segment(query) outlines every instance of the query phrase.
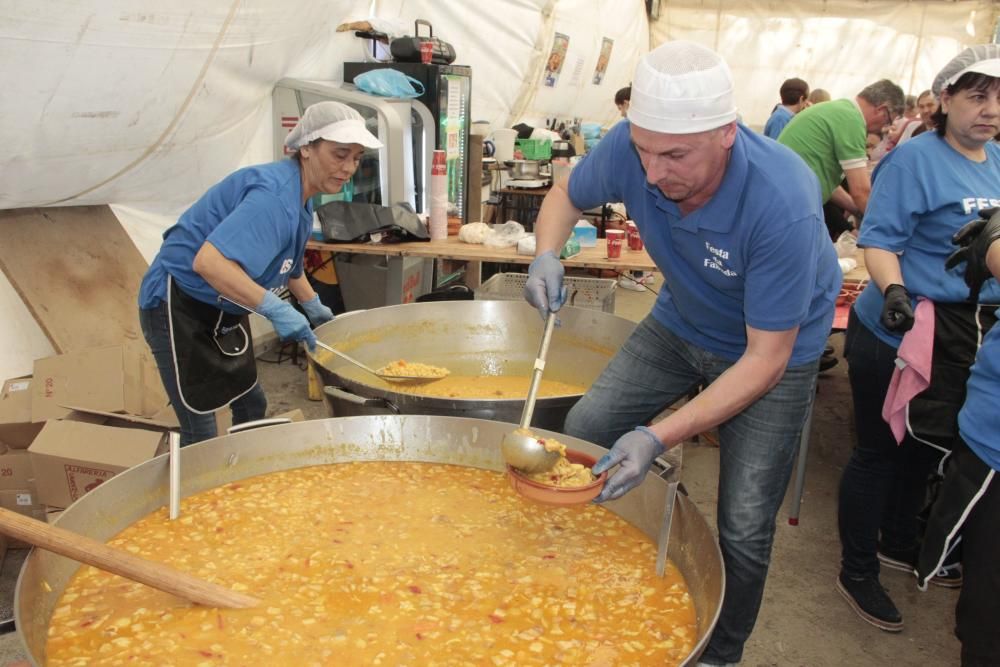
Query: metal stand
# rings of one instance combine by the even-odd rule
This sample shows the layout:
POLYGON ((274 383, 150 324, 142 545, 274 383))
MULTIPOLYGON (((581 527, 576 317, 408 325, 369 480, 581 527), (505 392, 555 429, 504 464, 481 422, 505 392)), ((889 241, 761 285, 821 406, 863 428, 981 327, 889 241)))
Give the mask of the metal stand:
POLYGON ((792 505, 788 521, 789 525, 796 526, 799 524, 799 516, 804 487, 804 479, 805 475, 810 432, 814 403, 809 409, 801 435, 796 467, 792 505))

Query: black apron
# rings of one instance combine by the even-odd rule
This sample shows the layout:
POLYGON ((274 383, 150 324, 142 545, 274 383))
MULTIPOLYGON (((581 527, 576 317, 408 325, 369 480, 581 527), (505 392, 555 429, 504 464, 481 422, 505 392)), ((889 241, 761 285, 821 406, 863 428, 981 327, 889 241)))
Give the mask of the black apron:
POLYGON ((193 298, 182 291, 168 275, 168 306, 171 346, 181 400, 190 411, 200 414, 208 414, 226 406, 252 389, 257 384, 257 372, 249 323, 249 314, 234 315, 193 298))
POLYGON ((907 429, 914 438, 945 453, 950 452, 958 438, 958 414, 965 400, 966 384, 982 338, 995 323, 997 318, 995 305, 964 303, 934 303, 935 323, 930 385, 910 401, 907 411, 907 429))

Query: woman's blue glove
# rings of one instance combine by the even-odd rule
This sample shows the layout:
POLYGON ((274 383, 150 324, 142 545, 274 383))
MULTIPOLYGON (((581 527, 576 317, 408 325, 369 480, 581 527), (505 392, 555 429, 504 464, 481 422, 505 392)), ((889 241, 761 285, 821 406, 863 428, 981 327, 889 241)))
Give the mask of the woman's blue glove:
POLYGON ((319 326, 334 319, 334 315, 331 309, 323 304, 320 299, 319 295, 315 295, 311 300, 299 302, 313 326, 319 326))
POLYGON ((305 342, 311 352, 316 349, 316 338, 312 331, 308 320, 289 303, 279 298, 272 291, 267 291, 261 303, 256 310, 270 321, 281 339, 305 342))
POLYGON ((535 258, 529 266, 528 277, 524 289, 525 299, 538 310, 543 320, 547 317, 549 310, 554 312, 559 310, 565 297, 562 287, 564 271, 563 265, 553 251, 548 251, 535 258))
POLYGON ((620 468, 607 481, 601 493, 593 502, 599 503, 619 498, 643 481, 654 459, 667 449, 653 433, 650 429, 644 426, 640 426, 621 436, 614 444, 610 451, 594 465, 592 472, 596 476, 616 465, 620 464, 620 468))

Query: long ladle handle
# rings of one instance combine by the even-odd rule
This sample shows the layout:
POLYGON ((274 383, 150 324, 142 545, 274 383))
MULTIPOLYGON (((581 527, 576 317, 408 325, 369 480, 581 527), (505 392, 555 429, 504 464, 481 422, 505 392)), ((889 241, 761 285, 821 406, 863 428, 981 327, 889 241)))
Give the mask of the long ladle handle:
POLYGON ((321 348, 328 351, 357 366, 374 375, 379 376, 379 373, 375 370, 366 365, 343 352, 321 341, 317 340, 316 345, 321 348))
POLYGON ((106 571, 205 606, 223 608, 251 608, 262 604, 259 599, 192 576, 174 569, 166 565, 141 558, 76 533, 0 508, 0 531, 35 546, 106 571))
POLYGON ((534 364, 533 372, 520 424, 520 428, 529 428, 533 413, 538 391, 546 361, 549 346, 553 332, 556 319, 556 313, 550 310, 545 322, 543 335, 537 357, 534 364))

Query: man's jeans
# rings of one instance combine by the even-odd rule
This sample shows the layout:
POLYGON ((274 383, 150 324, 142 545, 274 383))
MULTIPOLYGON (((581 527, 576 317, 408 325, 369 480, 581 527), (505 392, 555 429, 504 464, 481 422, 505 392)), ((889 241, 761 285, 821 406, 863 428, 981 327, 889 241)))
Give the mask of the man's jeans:
MULTIPOLYGON (((805 420, 814 397, 818 362, 787 369, 779 384, 739 414, 719 425, 720 451, 719 491, 717 520, 726 576, 726 591, 720 618, 702 660, 712 663, 734 663, 741 660, 743 645, 753 629, 761 602, 775 529, 775 518, 787 488, 805 420)), ((639 325, 584 397, 569 411, 564 432, 610 448, 619 436, 639 425, 645 425, 661 411, 697 387, 713 383, 732 363, 679 338, 649 315, 639 325)))
MULTIPOLYGON (((216 437, 217 427, 214 413, 200 414, 188 410, 182 402, 178 389, 176 372, 170 344, 169 327, 169 319, 166 302, 160 302, 159 306, 149 309, 140 309, 139 314, 140 324, 145 338, 155 358, 162 382, 181 427, 181 446, 216 437)), ((258 382, 251 390, 230 404, 234 425, 264 418, 267 407, 267 398, 258 382)))

